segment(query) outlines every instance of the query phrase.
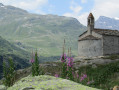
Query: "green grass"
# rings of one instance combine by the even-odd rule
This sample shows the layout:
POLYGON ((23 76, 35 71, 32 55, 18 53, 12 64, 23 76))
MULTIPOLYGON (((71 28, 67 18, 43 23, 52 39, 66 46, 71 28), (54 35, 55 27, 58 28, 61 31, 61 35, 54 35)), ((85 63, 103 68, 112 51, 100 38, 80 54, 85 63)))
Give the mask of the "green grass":
POLYGON ((100 65, 96 68, 92 68, 92 66, 81 67, 79 70, 79 75, 81 75, 81 72, 86 72, 88 77, 89 77, 90 81, 93 77, 94 80, 94 82, 91 86, 90 84, 89 86, 102 89, 105 90, 109 90, 109 88, 116 86, 114 85, 119 85, 119 75, 118 77, 119 73, 119 60, 118 62, 112 63, 105 65, 100 65))
MULTIPOLYGON (((95 82, 89 85, 88 86, 96 88, 106 90, 110 90, 108 89, 115 87, 113 86, 119 85, 119 61, 116 62, 104 65, 97 65, 97 68, 92 68, 92 66, 90 66, 80 67, 79 69, 75 69, 74 67, 74 71, 78 70, 79 74, 80 77, 81 73, 86 73, 88 77, 87 80, 86 80, 82 83, 80 82, 80 78, 78 79, 75 78, 73 81, 74 81, 87 86, 88 85, 86 83, 89 77, 89 80, 92 80, 92 77, 94 81, 95 82)), ((45 67, 40 65, 40 70, 43 70, 44 74, 47 72, 48 74, 49 72, 51 76, 54 76, 57 72, 57 74, 61 75, 61 71, 62 63, 60 62, 46 62, 43 64, 48 64, 50 65, 46 66, 45 67), (56 64, 56 66, 53 66, 53 64, 56 64)), ((19 76, 25 75, 29 75, 30 71, 31 72, 29 68, 29 70, 25 69, 23 74, 22 72, 21 75, 19 73, 19 76), (26 72, 27 71, 29 72, 26 72)), ((17 78, 18 79, 21 77, 17 78)), ((77 63, 76 61, 75 63, 77 63)), ((79 61, 78 63, 80 63, 79 61)))
MULTIPOLYGON (((78 69, 79 73, 79 77, 81 74, 82 73, 86 73, 88 77, 83 83, 81 84, 86 85, 87 85, 88 78, 90 79, 88 80, 92 80, 92 77, 94 81, 95 82, 89 85, 88 86, 96 88, 105 90, 109 90, 109 89, 114 87, 115 85, 119 85, 119 61, 117 62, 116 62, 104 65, 97 65, 97 68, 92 68, 92 66, 88 66, 82 67, 78 69)), ((51 63, 58 65, 55 67, 51 66, 53 65, 43 68, 44 72, 48 72, 51 73, 52 76, 56 75, 54 74, 56 73, 60 75, 61 75, 61 69, 62 65, 61 62, 48 62, 44 64, 53 64, 51 63)), ((81 83, 80 81, 80 77, 79 79, 74 79, 75 82, 81 83)), ((75 67, 74 70, 75 71, 76 71, 75 67)))

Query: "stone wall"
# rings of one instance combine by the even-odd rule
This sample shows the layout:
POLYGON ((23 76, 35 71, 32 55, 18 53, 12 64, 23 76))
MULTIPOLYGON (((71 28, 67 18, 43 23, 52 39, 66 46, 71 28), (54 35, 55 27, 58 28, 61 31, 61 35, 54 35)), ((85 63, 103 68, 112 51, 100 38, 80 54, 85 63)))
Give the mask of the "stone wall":
POLYGON ((115 36, 103 36, 103 48, 104 46, 103 53, 104 55, 117 54, 119 54, 119 37, 115 36))
POLYGON ((91 57, 98 56, 102 56, 103 54, 102 41, 101 39, 97 40, 87 40, 79 41, 78 44, 78 55, 80 56, 91 57))

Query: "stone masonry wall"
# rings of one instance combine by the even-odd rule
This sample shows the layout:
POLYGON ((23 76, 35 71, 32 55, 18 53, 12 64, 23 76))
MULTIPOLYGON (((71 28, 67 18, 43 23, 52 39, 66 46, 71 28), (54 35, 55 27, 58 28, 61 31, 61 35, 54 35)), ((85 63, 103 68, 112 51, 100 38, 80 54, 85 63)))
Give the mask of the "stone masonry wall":
POLYGON ((80 56, 91 57, 98 56, 102 56, 103 55, 102 51, 103 52, 102 44, 102 40, 100 39, 98 40, 85 40, 78 42, 78 55, 80 56))
POLYGON ((119 37, 115 36, 103 36, 103 47, 104 47, 103 51, 103 55, 117 54, 119 54, 119 37))

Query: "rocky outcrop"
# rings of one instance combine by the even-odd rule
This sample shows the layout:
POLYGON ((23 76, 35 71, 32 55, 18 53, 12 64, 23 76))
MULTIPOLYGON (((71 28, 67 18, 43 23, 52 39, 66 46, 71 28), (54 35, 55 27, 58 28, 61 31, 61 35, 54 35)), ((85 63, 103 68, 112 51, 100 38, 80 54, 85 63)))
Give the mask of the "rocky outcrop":
POLYGON ((89 65, 93 67, 91 68, 96 68, 98 64, 99 65, 103 65, 108 64, 114 62, 119 61, 119 59, 112 60, 110 59, 105 59, 101 57, 93 58, 87 58, 89 59, 85 58, 81 58, 77 57, 74 59, 74 67, 77 69, 84 66, 88 66, 89 65))
POLYGON ((0 85, 0 90, 6 90, 5 86, 4 85, 0 85))
POLYGON ((97 90, 99 89, 89 87, 87 86, 82 85, 72 81, 65 79, 58 78, 51 76, 46 75, 42 75, 40 76, 36 76, 34 77, 30 76, 23 78, 19 81, 15 83, 12 87, 11 87, 6 90, 15 90, 13 89, 20 90, 29 90, 30 87, 30 90, 51 90, 51 89, 54 90, 97 90))

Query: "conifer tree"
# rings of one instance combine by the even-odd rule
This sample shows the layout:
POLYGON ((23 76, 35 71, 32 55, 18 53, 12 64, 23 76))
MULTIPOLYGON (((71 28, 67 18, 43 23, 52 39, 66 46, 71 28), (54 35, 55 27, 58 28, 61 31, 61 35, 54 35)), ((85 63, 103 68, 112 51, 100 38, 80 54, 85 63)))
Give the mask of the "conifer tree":
POLYGON ((14 64, 12 58, 9 58, 9 69, 10 79, 11 83, 9 84, 13 85, 15 74, 15 69, 14 64))
POLYGON ((33 50, 32 53, 32 59, 30 61, 32 64, 32 76, 38 76, 40 71, 39 70, 39 63, 38 58, 37 51, 36 49, 35 56, 34 58, 33 54, 33 50), (35 57, 35 61, 34 59, 35 57))
POLYGON ((35 63, 34 61, 35 68, 34 66, 35 70, 35 76, 38 76, 39 74, 39 63, 38 58, 37 51, 36 49, 35 58, 35 63))
POLYGON ((7 66, 4 60, 3 63, 3 74, 4 80, 3 81, 4 85, 9 87, 13 85, 14 81, 15 73, 15 69, 14 64, 12 58, 9 58, 8 63, 9 64, 7 68, 7 66))

